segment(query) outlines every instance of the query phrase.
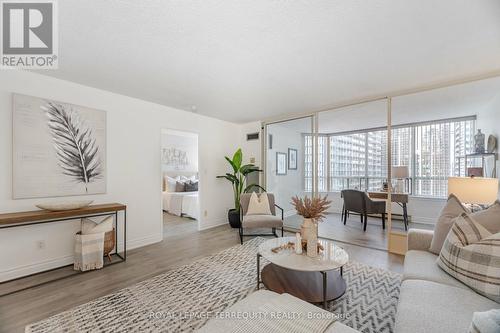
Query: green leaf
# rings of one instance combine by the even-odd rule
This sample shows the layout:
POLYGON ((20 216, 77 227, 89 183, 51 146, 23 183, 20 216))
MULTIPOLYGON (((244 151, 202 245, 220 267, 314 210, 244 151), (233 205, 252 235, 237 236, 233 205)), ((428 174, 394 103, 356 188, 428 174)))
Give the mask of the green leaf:
POLYGON ((261 186, 257 184, 252 184, 248 185, 244 190, 244 193, 247 193, 255 187, 259 188, 263 191, 266 192, 266 190, 261 186))
POLYGON ((246 176, 247 175, 254 172, 260 172, 263 170, 258 170, 260 169, 256 166, 252 164, 246 164, 248 165, 244 165, 240 168, 240 172, 244 175, 246 176))
POLYGON ((239 179, 235 176, 232 174, 226 173, 225 177, 228 179, 230 179, 233 183, 237 183, 237 184, 239 183, 239 179))
POLYGON ((229 181, 234 184, 235 180, 234 178, 229 177, 226 175, 222 176, 218 176, 215 178, 224 178, 228 180, 229 181))
POLYGON ((225 156, 225 159, 229 162, 232 167, 234 171, 234 173, 237 173, 239 168, 240 167, 237 167, 234 163, 229 157, 225 156))
POLYGON ((235 167, 235 172, 239 172, 237 171, 240 169, 242 162, 242 150, 240 149, 238 149, 235 153, 232 160, 233 163, 236 168, 235 167))

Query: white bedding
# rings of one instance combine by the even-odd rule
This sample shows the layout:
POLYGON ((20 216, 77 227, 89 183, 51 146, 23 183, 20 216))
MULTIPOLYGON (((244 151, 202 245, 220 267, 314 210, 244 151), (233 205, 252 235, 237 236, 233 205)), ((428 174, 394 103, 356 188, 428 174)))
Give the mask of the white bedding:
POLYGON ((163 210, 171 214, 179 216, 187 216, 199 220, 199 207, 198 192, 163 192, 163 210))

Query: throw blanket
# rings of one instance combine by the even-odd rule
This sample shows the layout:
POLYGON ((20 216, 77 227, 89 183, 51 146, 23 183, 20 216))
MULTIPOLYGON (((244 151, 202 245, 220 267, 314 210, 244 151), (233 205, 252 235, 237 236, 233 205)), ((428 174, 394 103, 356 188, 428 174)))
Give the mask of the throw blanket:
POLYGON ((103 268, 104 233, 100 233, 81 235, 79 232, 75 237, 74 270, 79 270, 84 271, 103 268))
POLYGON ((240 333, 261 333, 265 332, 282 333, 320 333, 325 332, 328 328, 336 319, 336 315, 325 311, 315 306, 287 294, 281 294, 275 298, 263 301, 261 304, 252 304, 244 309, 230 309, 222 313, 221 316, 214 321, 209 329, 203 328, 199 331, 205 333, 209 332, 240 333))

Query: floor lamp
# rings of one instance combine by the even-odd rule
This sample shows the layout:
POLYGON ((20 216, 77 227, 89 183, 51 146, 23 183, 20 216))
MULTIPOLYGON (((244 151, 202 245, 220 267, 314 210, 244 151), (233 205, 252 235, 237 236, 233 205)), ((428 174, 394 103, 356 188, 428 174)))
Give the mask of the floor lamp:
POLYGON ((498 198, 499 184, 499 180, 496 178, 468 177, 450 177, 448 180, 448 193, 457 196, 460 201, 470 207, 473 212, 475 207, 478 207, 481 209, 494 203, 498 198))

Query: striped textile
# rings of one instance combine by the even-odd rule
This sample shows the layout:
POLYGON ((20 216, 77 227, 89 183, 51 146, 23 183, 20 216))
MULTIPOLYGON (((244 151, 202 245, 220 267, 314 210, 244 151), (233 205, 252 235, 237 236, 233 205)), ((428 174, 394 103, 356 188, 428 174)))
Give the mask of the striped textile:
POLYGON ((500 302, 500 233, 492 234, 482 226, 473 220, 471 216, 465 213, 456 219, 448 235, 436 263, 449 274, 484 296, 496 302, 500 302))
POLYGON ((103 268, 104 233, 105 232, 99 233, 82 235, 79 233, 75 235, 74 270, 79 270, 84 271, 103 268))

